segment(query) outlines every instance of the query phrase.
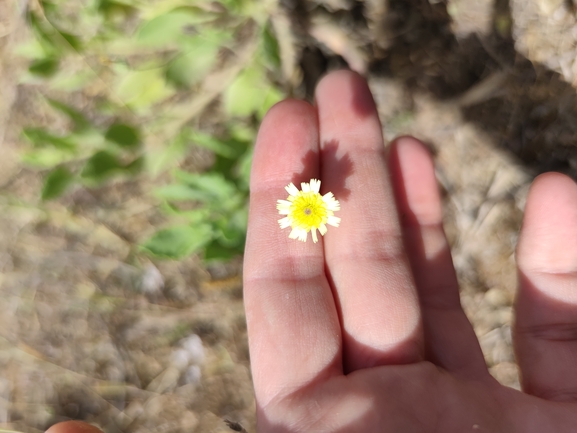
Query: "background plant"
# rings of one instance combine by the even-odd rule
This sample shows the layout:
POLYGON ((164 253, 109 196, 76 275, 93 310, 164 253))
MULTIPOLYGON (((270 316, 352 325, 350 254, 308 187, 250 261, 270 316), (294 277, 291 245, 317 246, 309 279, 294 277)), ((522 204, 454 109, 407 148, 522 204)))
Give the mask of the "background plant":
POLYGON ((243 251, 246 228, 249 168, 256 124, 270 106, 281 98, 281 61, 273 24, 276 2, 249 0, 166 0, 150 1, 128 0, 90 0, 75 2, 39 0, 31 5, 27 13, 34 37, 21 48, 21 53, 30 59, 29 73, 23 80, 41 83, 47 108, 66 119, 66 128, 29 126, 22 132, 31 144, 22 157, 26 163, 42 172, 44 179, 41 195, 44 200, 54 199, 77 187, 92 188, 118 177, 131 177, 138 174, 172 181, 160 185, 153 192, 171 222, 141 244, 144 250, 158 257, 180 258, 203 249, 205 260, 228 259, 243 251), (208 166, 183 169, 183 163, 193 146, 209 149, 213 156, 208 166))

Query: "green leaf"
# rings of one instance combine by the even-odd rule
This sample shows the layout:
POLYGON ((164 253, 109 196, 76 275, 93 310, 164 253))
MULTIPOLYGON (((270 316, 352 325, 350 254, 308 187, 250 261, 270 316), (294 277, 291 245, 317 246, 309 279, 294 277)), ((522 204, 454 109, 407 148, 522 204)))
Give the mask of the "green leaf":
POLYGON ((250 2, 246 0, 218 0, 219 4, 220 3, 228 9, 231 13, 238 14, 242 14, 244 8, 248 5, 246 4, 250 2))
POLYGON ((120 21, 127 18, 136 12, 136 8, 135 8, 130 4, 125 3, 121 1, 103 0, 99 0, 97 3, 97 8, 98 12, 104 16, 107 20, 113 22, 120 21))
POLYGON ((85 180, 91 183, 99 183, 112 176, 118 174, 126 174, 133 175, 139 173, 144 167, 144 157, 142 156, 133 160, 133 161, 128 164, 123 164, 116 155, 109 151, 101 150, 88 159, 81 173, 81 177, 85 180))
POLYGON ((237 164, 235 159, 226 158, 219 156, 221 155, 216 155, 216 157, 213 166, 211 167, 211 171, 220 173, 228 180, 235 183, 235 177, 234 170, 237 164))
POLYGON ((86 87, 98 77, 93 70, 87 70, 75 71, 64 69, 60 69, 57 74, 50 79, 50 88, 56 90, 61 90, 70 93, 82 89, 86 87))
POLYGON ((210 222, 210 215, 211 213, 209 209, 205 208, 201 208, 188 211, 178 211, 178 215, 183 218, 187 220, 189 224, 194 225, 201 223, 206 223, 210 222))
MULTIPOLYGON (((31 26, 35 33, 38 40, 43 46, 47 53, 58 53, 71 48, 78 52, 81 48, 81 44, 78 37, 70 33, 61 31, 53 22, 51 22, 44 17, 40 17, 32 11, 28 11, 27 17, 31 26)), ((52 6, 52 9, 56 10, 56 6, 52 6)), ((51 7, 50 6, 46 12, 50 11, 51 7)))
POLYGON ((184 226, 177 226, 161 230, 157 232, 148 240, 144 243, 143 248, 155 256, 170 259, 179 259, 187 256, 199 250, 211 241, 213 236, 211 227, 205 223, 193 226, 186 225, 184 226))
POLYGON ((180 49, 180 54, 173 59, 168 65, 166 71, 166 79, 178 87, 183 88, 188 88, 204 79, 211 70, 216 62, 220 48, 232 39, 231 31, 227 28, 214 30, 205 26, 200 34, 183 38, 179 43, 180 49))
POLYGON ((188 186, 183 184, 173 184, 162 187, 155 189, 155 195, 165 200, 172 201, 207 201, 209 198, 208 194, 192 189, 188 186))
POLYGON ((28 68, 29 72, 35 75, 43 77, 48 77, 54 75, 58 71, 59 63, 59 59, 55 57, 45 57, 47 58, 37 59, 33 60, 28 68))
POLYGON ((25 152, 22 156, 22 160, 25 164, 42 169, 49 169, 61 164, 74 160, 75 156, 68 151, 52 148, 42 148, 40 149, 35 149, 25 152))
POLYGON ((258 67, 253 65, 242 72, 239 75, 224 93, 224 103, 227 113, 232 116, 248 116, 257 113, 262 116, 275 103, 282 99, 282 94, 270 84, 265 75, 262 67, 258 67))
POLYGON ((200 196, 204 196, 206 200, 210 200, 220 202, 220 204, 224 204, 235 198, 237 190, 234 184, 226 180, 221 173, 212 173, 214 172, 200 174, 196 173, 189 173, 182 171, 177 171, 175 174, 177 179, 188 186, 193 191, 197 192, 200 196))
POLYGON ((241 254, 242 254, 242 250, 239 251, 239 248, 233 248, 221 245, 219 241, 215 240, 209 244, 205 248, 203 257, 205 262, 228 261, 241 254))
POLYGON ((81 177, 87 180, 92 181, 100 182, 114 174, 124 167, 113 154, 103 150, 96 153, 89 158, 84 167, 81 173, 81 177))
POLYGON ((264 27, 262 33, 262 45, 266 61, 268 61, 273 68, 280 68, 281 66, 280 49, 278 41, 271 25, 270 20, 264 27))
POLYGON ((244 240, 246 235, 246 231, 236 227, 229 225, 224 225, 217 230, 219 242, 224 246, 231 247, 238 246, 244 244, 244 240))
POLYGON ((182 220, 182 218, 186 220, 188 224, 192 225, 196 225, 200 223, 210 223, 210 218, 211 214, 210 210, 205 207, 195 209, 191 210, 182 210, 170 203, 165 203, 162 205, 162 209, 167 215, 177 217, 182 220))
POLYGON ((220 140, 211 135, 199 132, 193 132, 190 137, 190 140, 196 145, 211 150, 216 154, 228 158, 236 158, 243 149, 234 145, 238 143, 231 140, 220 140))
POLYGON ((74 175, 65 167, 58 167, 50 172, 45 178, 41 196, 43 200, 50 200, 61 196, 74 179, 74 175))
POLYGON ((119 98, 127 104, 136 109, 140 109, 148 107, 166 98, 173 93, 172 89, 168 87, 164 78, 162 68, 152 68, 139 71, 130 71, 120 76, 116 87, 116 91, 119 98))
POLYGON ((27 18, 30 25, 35 34, 38 41, 42 46, 46 53, 54 54, 60 51, 58 46, 53 39, 49 31, 47 31, 45 22, 38 17, 38 15, 30 10, 28 10, 27 14, 27 18))
POLYGON ((166 72, 166 77, 168 81, 181 88, 187 88, 197 83, 203 79, 211 69, 216 62, 219 46, 204 40, 201 38, 197 38, 199 43, 177 57, 169 63, 166 72))
POLYGON ((24 42, 20 43, 12 48, 12 52, 18 56, 27 59, 35 59, 40 58, 45 56, 45 52, 43 48, 41 43, 37 40, 33 38, 27 38, 24 42))
POLYGON ((244 204, 244 205, 235 212, 233 214, 230 219, 230 223, 235 227, 239 228, 242 232, 246 234, 248 222, 248 196, 244 204))
POLYGON ((46 0, 40 0, 40 4, 45 14, 47 14, 54 13, 56 6, 53 2, 46 0))
POLYGON ((215 227, 217 228, 218 238, 219 242, 224 246, 231 247, 240 246, 244 245, 246 235, 248 219, 248 207, 245 203, 245 205, 228 214, 224 217, 215 222, 215 227))
POLYGON ((158 154, 149 159, 150 168, 153 176, 159 173, 168 166, 177 166, 179 161, 183 159, 187 153, 190 145, 190 141, 188 137, 190 134, 189 128, 183 128, 170 142, 168 146, 164 146, 158 154))
POLYGON ((62 37, 70 46, 73 50, 77 51, 81 51, 82 48, 80 40, 78 37, 72 34, 65 32, 59 31, 58 29, 58 31, 62 37))
POLYGON ((140 156, 127 165, 123 167, 123 171, 129 174, 134 175, 135 175, 143 171, 145 167, 145 158, 144 156, 140 156))
POLYGON ((67 116, 73 123, 73 131, 80 132, 90 128, 90 123, 86 117, 79 111, 72 107, 62 102, 58 101, 54 99, 48 98, 48 101, 50 105, 67 116))
POLYGON ((36 147, 41 148, 47 146, 52 146, 60 150, 73 151, 76 149, 76 144, 67 137, 62 137, 56 136, 42 128, 37 128, 31 127, 29 128, 24 128, 23 132, 26 138, 36 147))
POLYGON ((118 123, 114 122, 107 130, 105 136, 106 139, 120 146, 120 147, 133 148, 138 147, 141 143, 140 134, 138 130, 134 127, 123 123, 118 123))
POLYGON ((245 152, 239 160, 237 167, 238 171, 238 175, 241 185, 248 190, 248 188, 250 181, 250 175, 252 164, 253 156, 253 152, 254 148, 251 147, 247 152, 245 152))
POLYGON ((263 103, 257 108, 257 114, 259 119, 263 119, 265 115, 269 110, 272 106, 279 102, 284 98, 284 94, 277 88, 271 85, 268 88, 265 93, 263 103))
POLYGON ((138 41, 149 46, 157 47, 172 43, 176 43, 188 36, 187 31, 187 27, 205 21, 211 17, 200 9, 192 7, 181 7, 158 16, 145 23, 138 31, 137 36, 138 41))
POLYGON ((237 121, 232 123, 228 128, 230 134, 234 139, 238 141, 245 142, 249 144, 254 142, 256 137, 256 129, 251 124, 250 126, 243 123, 237 121))

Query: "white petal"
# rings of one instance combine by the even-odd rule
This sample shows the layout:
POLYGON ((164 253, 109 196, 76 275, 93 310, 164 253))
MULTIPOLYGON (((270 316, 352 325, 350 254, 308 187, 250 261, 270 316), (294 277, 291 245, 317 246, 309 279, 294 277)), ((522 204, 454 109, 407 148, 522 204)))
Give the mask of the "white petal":
POLYGON ((278 200, 276 207, 279 212, 279 214, 284 215, 288 215, 290 212, 291 206, 291 202, 284 200, 278 200))
POLYGON ((319 193, 320 189, 321 181, 317 179, 311 179, 310 184, 312 192, 319 193))
POLYGON ((290 221, 288 217, 284 217, 286 218, 279 219, 278 222, 281 228, 282 229, 286 228, 290 226, 290 221))
POLYGON ((323 200, 327 206, 328 210, 336 211, 340 210, 340 204, 338 200, 334 199, 334 196, 329 192, 323 196, 323 200))
POLYGON ((290 207, 292 203, 291 201, 285 200, 277 200, 277 207, 281 206, 286 206, 290 207))
POLYGON ((325 233, 326 235, 327 229, 326 225, 321 223, 318 229, 320 233, 320 234, 324 236, 325 233))
POLYGON ((296 228, 293 228, 290 233, 289 236, 289 238, 293 239, 297 239, 298 238, 300 233, 300 229, 296 228))
POLYGON ((327 203, 327 209, 334 212, 335 211, 339 211, 340 209, 340 205, 338 201, 335 201, 331 203, 327 203))
POLYGON ((313 243, 317 243, 318 241, 317 235, 316 233, 316 229, 313 227, 311 230, 311 232, 313 243))
POLYGON ((292 183, 289 184, 289 185, 285 187, 285 189, 291 196, 295 196, 298 195, 299 191, 297 187, 292 183))
POLYGON ((292 229, 291 233, 289 234, 289 238, 293 239, 297 239, 301 241, 305 242, 307 238, 307 231, 301 228, 296 227, 292 229))
POLYGON ((341 218, 334 216, 329 216, 328 219, 327 223, 330 225, 337 227, 339 226, 341 219, 341 218))
POLYGON ((311 191, 311 188, 309 183, 307 183, 303 182, 302 184, 301 182, 301 190, 306 193, 311 191))

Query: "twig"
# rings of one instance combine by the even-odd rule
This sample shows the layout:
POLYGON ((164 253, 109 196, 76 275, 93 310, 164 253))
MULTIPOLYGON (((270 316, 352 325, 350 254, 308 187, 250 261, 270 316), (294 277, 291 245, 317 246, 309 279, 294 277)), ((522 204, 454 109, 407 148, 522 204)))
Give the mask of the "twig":
POLYGON ((224 421, 231 430, 242 433, 248 433, 240 423, 226 419, 224 419, 224 421))

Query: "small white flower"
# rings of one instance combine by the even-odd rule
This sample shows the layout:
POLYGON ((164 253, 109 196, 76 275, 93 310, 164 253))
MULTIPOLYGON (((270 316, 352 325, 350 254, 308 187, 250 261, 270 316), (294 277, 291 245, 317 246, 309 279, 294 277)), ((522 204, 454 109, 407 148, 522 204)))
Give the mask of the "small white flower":
POLYGON ((282 229, 292 227, 289 238, 306 242, 309 230, 311 233, 314 244, 318 241, 316 230, 318 230, 322 236, 327 232, 327 224, 338 227, 341 218, 334 216, 334 212, 340 210, 340 204, 330 191, 321 197, 320 190, 321 181, 316 179, 311 179, 310 183, 301 182, 301 191, 292 183, 285 187, 286 191, 290 194, 287 200, 277 200, 277 208, 279 214, 287 216, 277 221, 282 229))

